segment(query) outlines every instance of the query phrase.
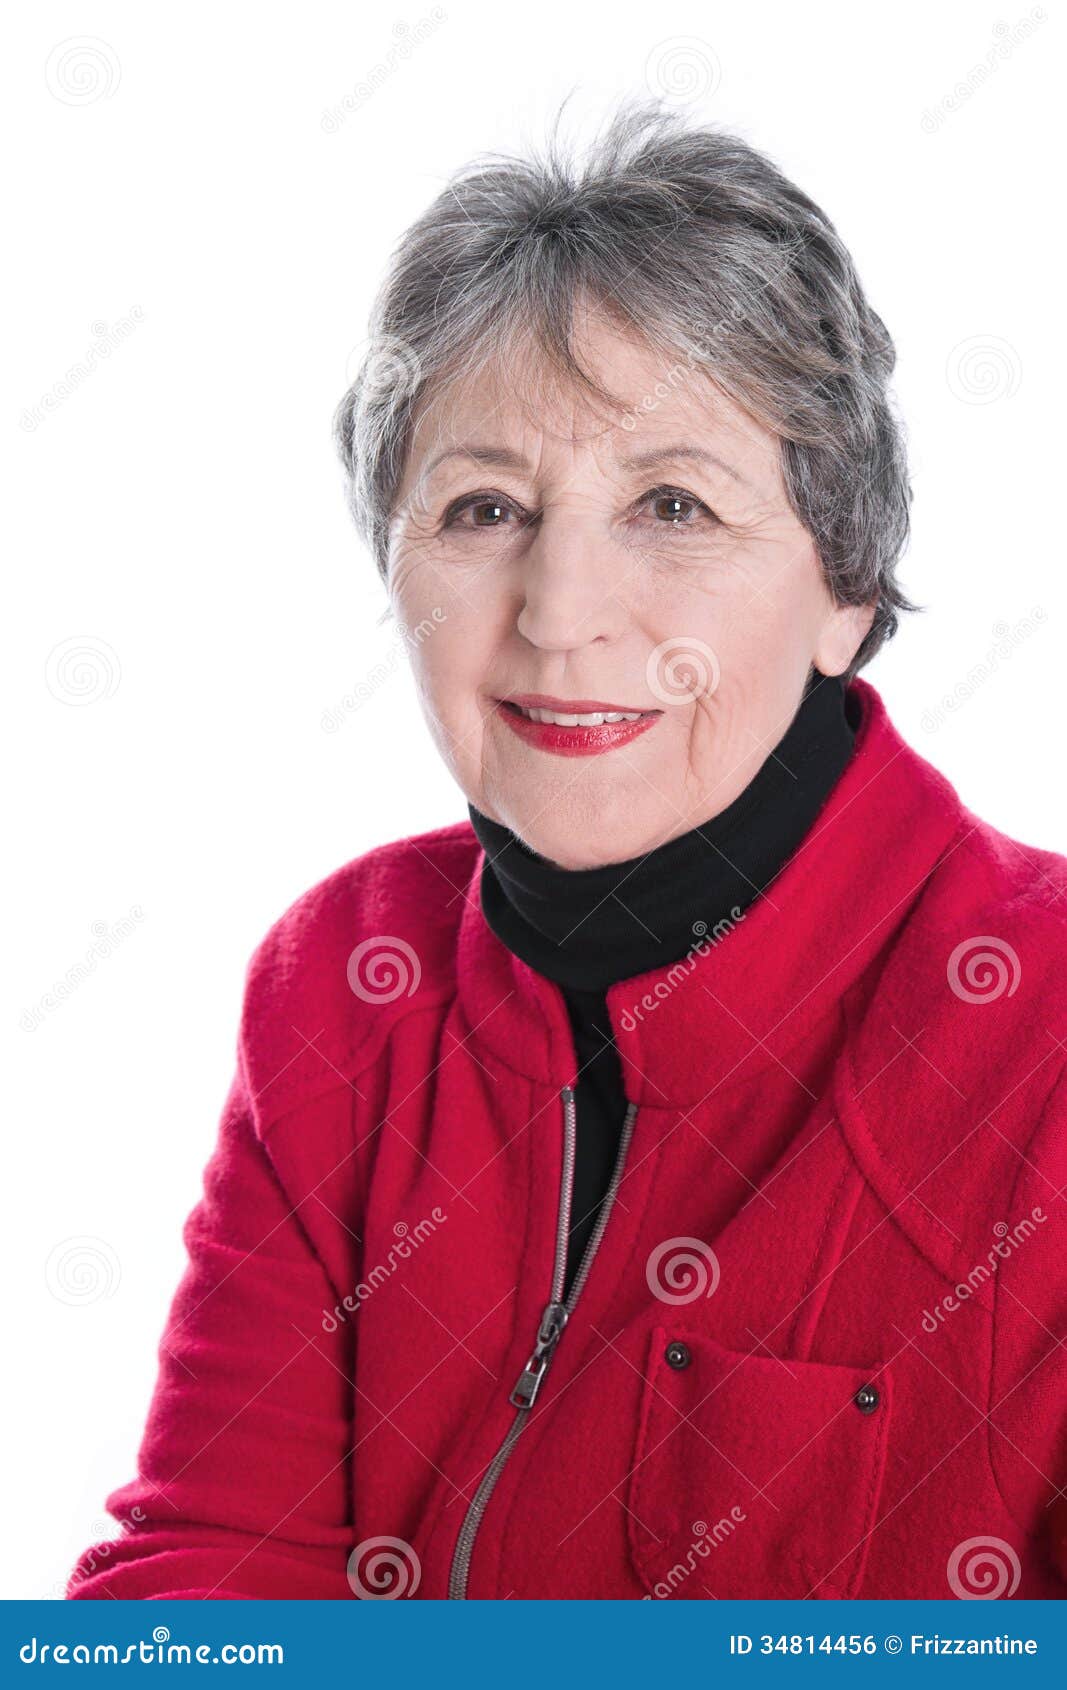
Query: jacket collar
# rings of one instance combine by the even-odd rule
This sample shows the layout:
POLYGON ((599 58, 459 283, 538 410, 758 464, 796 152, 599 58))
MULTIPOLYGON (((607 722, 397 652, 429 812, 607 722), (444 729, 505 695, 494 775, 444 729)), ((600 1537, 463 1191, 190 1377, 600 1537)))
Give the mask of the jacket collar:
MULTIPOLYGON (((707 912, 708 931, 684 961, 618 981, 607 990, 607 1006, 631 1102, 662 1107, 699 1103, 715 1090, 748 1079, 768 1064, 788 1062, 789 1053, 822 1020, 837 1011, 842 996, 899 931, 966 813, 950 782, 906 743, 890 721, 883 700, 871 683, 856 677, 849 687, 861 716, 852 757, 801 845, 767 889, 734 923, 726 910, 707 912)), ((575 1051, 561 989, 512 954, 488 927, 480 907, 479 882, 485 853, 479 849, 466 893, 459 934, 458 991, 470 1036, 513 1070, 535 1081, 560 1087, 575 1082, 575 1051)))

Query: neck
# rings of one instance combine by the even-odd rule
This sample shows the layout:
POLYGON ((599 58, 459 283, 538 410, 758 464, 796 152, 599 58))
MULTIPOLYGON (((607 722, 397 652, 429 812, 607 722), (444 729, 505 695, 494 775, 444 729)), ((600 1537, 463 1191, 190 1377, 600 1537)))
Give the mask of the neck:
POLYGON ((481 905, 488 925, 505 945, 538 972, 570 989, 601 992, 614 982, 678 961, 697 943, 718 942, 768 886, 803 840, 851 755, 853 736, 842 680, 815 674, 788 729, 738 797, 718 815, 639 857, 586 869, 566 869, 538 855, 512 831, 469 805, 470 822, 486 854, 480 882, 481 905))

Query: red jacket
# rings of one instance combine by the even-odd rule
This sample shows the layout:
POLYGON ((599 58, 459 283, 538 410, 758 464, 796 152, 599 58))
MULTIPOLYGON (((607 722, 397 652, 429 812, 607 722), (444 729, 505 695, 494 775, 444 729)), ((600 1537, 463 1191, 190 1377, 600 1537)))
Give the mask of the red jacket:
POLYGON ((71 1597, 446 1597, 506 1598, 1067 1596, 1067 1017, 1063 972, 1067 859, 1011 840, 967 811, 948 782, 900 738, 871 684, 857 680, 863 718, 853 757, 800 850, 730 931, 708 910, 709 935, 683 963, 615 984, 607 996, 631 1105, 621 1178, 565 1325, 557 1303, 576 1060, 562 994, 499 943, 479 911, 480 849, 467 822, 371 850, 305 893, 270 930, 249 964, 235 1077, 201 1199, 184 1229, 190 1262, 173 1304, 136 1478, 107 1498, 124 1534, 85 1553, 68 1586, 71 1597))

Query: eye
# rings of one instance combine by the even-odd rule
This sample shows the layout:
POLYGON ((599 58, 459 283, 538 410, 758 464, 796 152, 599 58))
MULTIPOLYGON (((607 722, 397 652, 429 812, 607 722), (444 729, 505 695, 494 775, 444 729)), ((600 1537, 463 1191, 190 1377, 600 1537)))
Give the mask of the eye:
POLYGON ((684 528, 696 526, 696 516, 700 513, 714 523, 719 520, 702 500, 680 488, 662 486, 650 490, 640 502, 642 506, 652 506, 656 523, 662 526, 684 528))
POLYGON ((502 496, 483 492, 465 496, 448 507, 442 523, 442 528, 500 528, 511 525, 508 520, 509 516, 516 517, 520 514, 515 506, 502 496), (468 510, 474 519, 467 523, 458 521, 468 510))

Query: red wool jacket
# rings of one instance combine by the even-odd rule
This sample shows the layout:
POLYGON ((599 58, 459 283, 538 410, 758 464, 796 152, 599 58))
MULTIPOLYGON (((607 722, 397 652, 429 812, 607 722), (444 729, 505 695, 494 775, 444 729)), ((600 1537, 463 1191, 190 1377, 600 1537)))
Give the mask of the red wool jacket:
POLYGON ((480 849, 467 822, 372 850, 310 889, 274 925, 249 962, 234 1078, 200 1200, 184 1229, 189 1262, 169 1315, 137 1476, 106 1499, 123 1533, 84 1554, 67 1587, 70 1597, 757 1598, 1067 1596, 1067 1010, 1062 967, 1067 859, 1009 839, 966 809, 948 782, 899 737, 872 685, 854 681, 863 717, 852 759, 798 852, 742 919, 707 910, 708 935, 681 964, 614 984, 607 997, 630 1102, 617 1176, 567 1309, 558 1307, 574 1124, 575 1055, 562 994, 500 944, 479 912, 480 849))

